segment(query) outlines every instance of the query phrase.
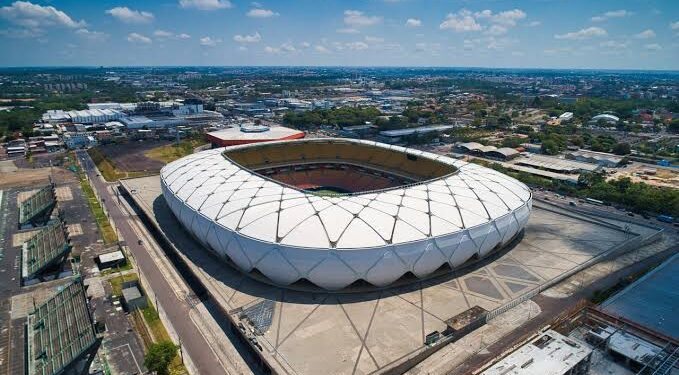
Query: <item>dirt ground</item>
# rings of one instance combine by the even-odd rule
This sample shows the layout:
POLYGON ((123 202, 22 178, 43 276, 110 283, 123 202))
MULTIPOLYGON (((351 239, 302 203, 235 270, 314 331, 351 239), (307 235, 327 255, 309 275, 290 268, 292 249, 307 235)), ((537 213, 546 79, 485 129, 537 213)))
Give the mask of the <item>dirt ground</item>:
POLYGON ((0 173, 0 189, 34 186, 40 186, 48 183, 50 175, 55 182, 59 183, 76 181, 76 177, 72 172, 59 167, 55 167, 51 168, 19 169, 12 172, 6 172, 0 173))
POLYGON ((611 175, 608 179, 616 179, 622 177, 628 177, 634 182, 643 182, 650 185, 674 188, 679 188, 679 170, 676 171, 668 169, 654 167, 637 163, 632 163, 631 165, 623 169, 618 170, 615 174, 611 175), (655 174, 648 174, 644 172, 648 170, 655 170, 655 174))
POLYGON ((159 171, 164 165, 164 163, 149 158, 144 155, 145 152, 151 149, 165 145, 170 144, 170 141, 146 141, 140 142, 136 141, 120 144, 113 144, 98 146, 97 149, 101 151, 115 166, 118 170, 127 172, 140 171, 159 171))

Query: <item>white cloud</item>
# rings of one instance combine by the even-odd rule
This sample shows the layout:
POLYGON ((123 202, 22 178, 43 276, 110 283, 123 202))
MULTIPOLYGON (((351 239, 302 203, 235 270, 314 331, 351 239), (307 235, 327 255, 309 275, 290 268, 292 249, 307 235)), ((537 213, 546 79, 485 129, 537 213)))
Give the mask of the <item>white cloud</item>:
POLYGON ((478 31, 482 30, 482 26, 478 23, 471 12, 464 9, 454 14, 452 13, 448 14, 445 20, 440 24, 439 28, 443 30, 449 29, 458 32, 463 32, 478 31))
POLYGON ((255 34, 249 35, 235 35, 233 38, 234 41, 238 43, 256 43, 260 42, 262 38, 260 34, 257 32, 253 33, 255 34))
POLYGON ((650 39, 656 37, 656 33, 651 29, 647 29, 635 35, 634 37, 638 39, 650 39))
POLYGON ((214 39, 208 36, 207 36, 199 39, 200 44, 201 46, 214 47, 219 43, 221 43, 222 40, 217 38, 218 39, 214 39))
POLYGON ((499 25, 492 25, 490 28, 485 31, 485 34, 490 35, 497 36, 506 34, 508 31, 507 27, 499 25))
POLYGON ((293 44, 289 42, 287 42, 277 47, 266 46, 263 50, 267 53, 274 54, 289 53, 293 53, 299 51, 295 48, 293 44))
POLYGON ((679 30, 679 21, 675 21, 675 22, 670 23, 670 28, 673 30, 679 30))
POLYGON ((176 34, 174 32, 163 30, 155 30, 153 34, 155 38, 160 39, 189 39, 190 35, 184 33, 176 34))
POLYGON ((588 39, 595 37, 599 37, 606 36, 608 32, 604 29, 599 27, 589 27, 575 32, 571 32, 563 34, 559 34, 555 35, 555 39, 577 40, 588 39))
POLYGON ((541 25, 543 23, 540 21, 532 21, 527 25, 530 27, 536 27, 541 25))
POLYGON ((474 14, 477 19, 487 19, 491 22, 507 26, 515 26, 518 21, 523 19, 527 16, 525 12, 519 9, 512 9, 514 10, 503 11, 498 13, 494 13, 490 10, 484 10, 480 12, 477 12, 474 14))
POLYGON ((49 27, 53 26, 71 28, 81 28, 86 26, 85 21, 75 21, 69 15, 64 12, 59 10, 52 6, 43 6, 25 1, 16 1, 9 6, 0 7, 0 17, 4 18, 13 23, 20 26, 37 31, 45 27, 49 27))
POLYGON ((337 29, 336 32, 342 34, 356 34, 360 33, 360 31, 354 28, 344 28, 340 29, 337 29))
POLYGON ((130 33, 127 38, 128 41, 133 43, 148 44, 152 43, 152 39, 148 37, 138 33, 130 33))
POLYGON ((358 42, 350 42, 345 45, 347 49, 354 50, 365 50, 369 48, 369 46, 367 43, 360 41, 356 41, 358 42))
POLYGON ((151 12, 133 10, 127 7, 116 7, 105 11, 106 14, 108 14, 121 21, 127 23, 141 24, 150 22, 154 20, 154 16, 151 12))
POLYGON ((416 28, 421 26, 422 24, 421 20, 420 19, 410 18, 406 20, 405 26, 407 27, 416 28))
POLYGON ((647 44, 643 47, 646 49, 650 51, 657 51, 662 50, 662 46, 656 43, 651 43, 653 44, 647 44))
POLYGON ((326 47, 322 45, 317 45, 315 46, 314 47, 315 51, 322 54, 328 54, 332 52, 326 47))
POLYGON ((256 18, 269 18, 277 16, 279 16, 279 13, 273 11, 268 9, 255 8, 248 11, 246 15, 249 17, 256 18))
POLYGON ((304 41, 306 42, 302 42, 299 44, 300 48, 305 49, 307 49, 311 47, 311 43, 304 41))
POLYGON ((180 0, 179 3, 181 7, 186 9, 191 8, 208 11, 210 10, 227 9, 231 8, 233 6, 229 0, 180 0))
POLYGON ((174 36, 174 34, 170 32, 163 30, 158 30, 154 31, 154 36, 160 38, 169 38, 173 36, 174 36))
POLYGON ((376 16, 369 16, 364 14, 364 12, 355 10, 346 10, 344 13, 344 22, 347 26, 356 28, 357 27, 363 27, 372 26, 378 24, 382 22, 382 17, 376 16))
POLYGON ((615 10, 613 11, 609 11, 601 15, 595 16, 591 18, 591 21, 596 22, 602 22, 609 19, 614 18, 621 18, 629 16, 633 15, 631 14, 633 13, 626 10, 615 10))
POLYGON ((107 39, 109 35, 105 33, 96 31, 92 31, 85 28, 81 28, 83 29, 78 29, 75 33, 79 36, 89 40, 98 41, 102 41, 107 39))
POLYGON ((625 43, 614 41, 604 41, 606 42, 602 42, 598 45, 601 47, 615 49, 623 49, 627 48, 627 44, 625 43))

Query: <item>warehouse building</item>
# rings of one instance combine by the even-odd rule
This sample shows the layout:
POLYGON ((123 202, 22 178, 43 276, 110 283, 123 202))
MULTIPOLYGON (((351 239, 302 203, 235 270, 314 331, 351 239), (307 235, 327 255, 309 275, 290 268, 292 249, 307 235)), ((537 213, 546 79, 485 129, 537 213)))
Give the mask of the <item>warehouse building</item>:
POLYGON ((581 150, 567 152, 565 155, 567 159, 575 160, 581 162, 595 164, 599 165, 603 167, 614 168, 619 167, 623 162, 623 157, 616 155, 608 153, 585 150, 579 149, 581 150))
POLYGON ((518 159, 515 164, 534 168, 551 172, 565 174, 578 174, 584 172, 593 172, 598 170, 599 166, 572 160, 564 159, 543 155, 532 155, 529 157, 518 159))

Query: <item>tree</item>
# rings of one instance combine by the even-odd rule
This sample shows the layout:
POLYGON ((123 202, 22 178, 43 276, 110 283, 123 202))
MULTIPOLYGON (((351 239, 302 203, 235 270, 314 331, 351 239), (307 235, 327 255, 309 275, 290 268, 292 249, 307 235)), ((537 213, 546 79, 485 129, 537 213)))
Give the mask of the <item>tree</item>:
POLYGON ((156 373, 158 375, 167 375, 169 372, 169 366, 177 353, 178 347, 170 341, 166 340, 160 342, 151 344, 145 356, 144 362, 144 366, 151 371, 156 373))
POLYGON ((679 133, 679 119, 673 119, 668 126, 667 129, 668 132, 677 133, 679 133))
POLYGON ((543 142, 541 148, 542 153, 549 155, 554 155, 558 154, 559 150, 558 144, 553 140, 552 139, 548 139, 544 141, 543 142))
POLYGON ((631 152, 631 148, 629 144, 627 143, 618 143, 613 147, 612 152, 617 155, 627 155, 631 152))
POLYGON ((578 184, 582 186, 589 187, 591 187, 599 183, 604 182, 604 178, 603 177, 600 173, 590 172, 584 172, 579 175, 578 180, 578 184))

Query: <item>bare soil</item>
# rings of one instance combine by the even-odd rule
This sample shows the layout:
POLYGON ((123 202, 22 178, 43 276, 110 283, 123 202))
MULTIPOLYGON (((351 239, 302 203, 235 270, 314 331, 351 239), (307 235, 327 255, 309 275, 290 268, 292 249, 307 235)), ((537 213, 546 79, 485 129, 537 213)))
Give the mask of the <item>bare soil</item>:
POLYGON ((143 171, 158 172, 165 164, 159 161, 148 158, 143 154, 147 151, 154 148, 166 145, 172 143, 169 141, 133 141, 121 144, 113 144, 98 146, 97 149, 101 151, 105 156, 109 160, 113 163, 117 170, 127 172, 143 171))

